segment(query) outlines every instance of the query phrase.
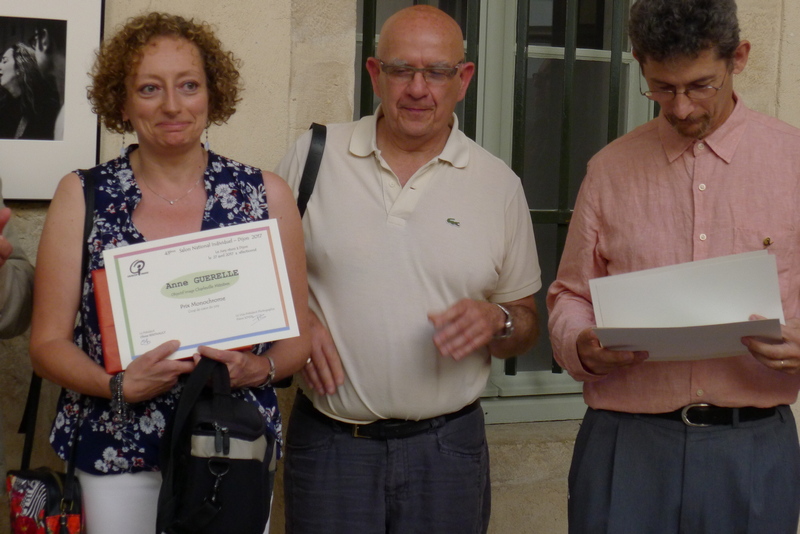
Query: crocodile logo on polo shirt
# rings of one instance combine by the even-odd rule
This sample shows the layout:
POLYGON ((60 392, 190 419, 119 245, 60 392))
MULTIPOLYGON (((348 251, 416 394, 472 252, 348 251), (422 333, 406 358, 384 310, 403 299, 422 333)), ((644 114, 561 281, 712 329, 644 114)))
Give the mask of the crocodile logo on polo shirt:
POLYGON ((460 222, 457 221, 453 218, 449 218, 445 221, 451 225, 458 227, 460 227, 460 222))

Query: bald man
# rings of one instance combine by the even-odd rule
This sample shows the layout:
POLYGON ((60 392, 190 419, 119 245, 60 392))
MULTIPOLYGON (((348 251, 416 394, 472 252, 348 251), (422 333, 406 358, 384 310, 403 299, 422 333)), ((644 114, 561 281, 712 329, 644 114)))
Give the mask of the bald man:
MULTIPOLYGON (((534 293, 542 286, 529 211, 520 181, 506 165, 460 133, 454 108, 464 97, 476 66, 465 60, 461 28, 448 14, 429 6, 416 6, 397 12, 383 26, 376 56, 366 60, 374 91, 382 102, 375 114, 353 123, 330 125, 320 172, 304 218, 314 353, 304 370, 287 437, 285 475, 287 533, 421 532, 432 533, 486 532, 490 507, 489 467, 483 415, 478 399, 489 375, 491 356, 507 359, 531 348, 538 334, 534 293)), ((297 192, 311 137, 303 135, 276 169, 297 192)))

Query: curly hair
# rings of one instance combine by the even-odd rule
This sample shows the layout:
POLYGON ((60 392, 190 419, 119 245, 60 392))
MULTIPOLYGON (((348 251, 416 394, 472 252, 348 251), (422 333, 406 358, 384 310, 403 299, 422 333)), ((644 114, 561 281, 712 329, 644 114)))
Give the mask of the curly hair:
POLYGON ((111 38, 105 40, 96 55, 96 59, 91 72, 92 83, 86 90, 94 111, 108 130, 119 133, 133 131, 131 124, 123 120, 122 110, 127 99, 126 80, 135 70, 142 57, 145 45, 156 37, 171 36, 185 39, 198 47, 202 59, 208 87, 209 100, 208 123, 224 124, 233 114, 240 99, 241 84, 238 69, 240 62, 230 51, 225 51, 208 23, 188 20, 180 16, 157 12, 150 13, 128 19, 111 38))
POLYGON ((660 62, 669 59, 684 57, 694 58, 704 51, 715 47, 719 58, 731 61, 739 42, 739 27, 735 0, 638 0, 631 8, 628 27, 628 31, 634 51, 642 64, 650 59, 660 62))

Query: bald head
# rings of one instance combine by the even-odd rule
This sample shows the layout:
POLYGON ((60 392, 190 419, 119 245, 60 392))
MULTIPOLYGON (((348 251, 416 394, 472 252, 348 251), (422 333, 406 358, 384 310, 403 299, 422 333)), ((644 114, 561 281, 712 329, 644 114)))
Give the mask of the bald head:
POLYGON ((426 42, 433 39, 449 53, 457 61, 464 58, 463 36, 461 28, 455 20, 443 11, 435 7, 426 5, 416 5, 401 10, 392 15, 382 26, 377 51, 378 56, 385 61, 395 59, 390 57, 392 50, 398 41, 408 39, 418 42, 426 42))
POLYGON ((400 147, 397 154, 426 153, 426 157, 440 153, 450 135, 455 105, 464 98, 476 65, 465 61, 462 32, 455 20, 439 9, 425 5, 418 5, 398 11, 386 21, 381 31, 376 57, 367 58, 366 64, 375 94, 381 99, 382 114, 377 123, 377 139, 379 148, 400 147))

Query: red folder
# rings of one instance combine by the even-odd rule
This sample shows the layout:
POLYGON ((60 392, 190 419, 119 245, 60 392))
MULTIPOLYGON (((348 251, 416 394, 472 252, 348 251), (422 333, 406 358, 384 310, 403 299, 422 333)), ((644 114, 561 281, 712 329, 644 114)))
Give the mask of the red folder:
POLYGON ((123 370, 120 360, 108 286, 106 273, 105 269, 97 269, 92 271, 92 275, 94 286, 94 293, 99 325, 104 364, 106 371, 111 374, 117 373, 123 370))

